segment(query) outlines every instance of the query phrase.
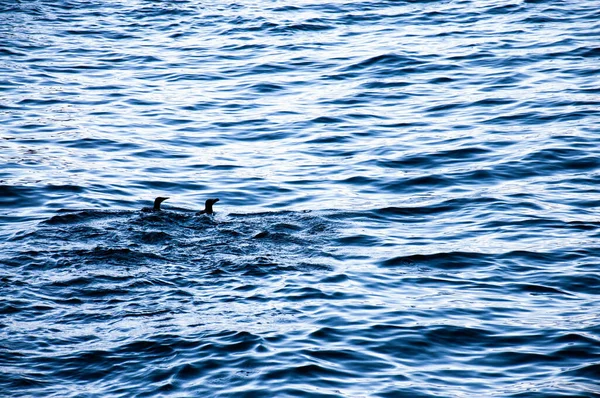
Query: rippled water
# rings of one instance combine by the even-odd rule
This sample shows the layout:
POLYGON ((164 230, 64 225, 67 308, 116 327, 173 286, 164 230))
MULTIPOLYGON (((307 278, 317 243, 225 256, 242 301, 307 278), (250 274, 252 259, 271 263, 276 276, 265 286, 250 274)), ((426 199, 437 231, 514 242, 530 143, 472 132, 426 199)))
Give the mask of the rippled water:
POLYGON ((331 397, 600 397, 600 189, 600 5, 592 0, 556 1, 261 1, 218 2, 141 0, 83 1, 0 1, 0 390, 3 396, 86 397, 100 396, 331 397), (197 214, 209 197, 220 197, 215 216, 197 214), (162 212, 141 212, 157 196, 169 196, 162 212))

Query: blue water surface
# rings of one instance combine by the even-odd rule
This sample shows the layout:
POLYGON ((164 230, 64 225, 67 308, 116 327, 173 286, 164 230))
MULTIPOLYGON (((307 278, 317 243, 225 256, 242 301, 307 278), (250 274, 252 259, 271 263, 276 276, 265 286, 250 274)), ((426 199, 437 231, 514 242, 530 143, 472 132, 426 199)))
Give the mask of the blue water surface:
POLYGON ((600 4, 595 0, 551 1, 529 0, 329 1, 303 0, 212 2, 185 0, 0 0, 0 396, 18 397, 600 397, 600 4), (141 212, 157 196, 169 196, 161 212, 141 212), (213 216, 198 214, 207 198, 220 197, 213 216))

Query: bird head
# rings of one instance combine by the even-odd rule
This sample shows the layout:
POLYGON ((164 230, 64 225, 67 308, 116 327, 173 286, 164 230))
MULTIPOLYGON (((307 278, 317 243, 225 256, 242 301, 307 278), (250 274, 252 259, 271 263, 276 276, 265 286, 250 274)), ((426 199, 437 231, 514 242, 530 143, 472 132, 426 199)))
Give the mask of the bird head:
POLYGON ((213 209, 212 208, 215 203, 219 201, 219 199, 217 198, 213 198, 211 199, 207 199, 205 202, 205 211, 207 214, 211 214, 213 211, 213 209))
POLYGON ((154 209, 156 210, 160 210, 160 206, 162 202, 170 198, 168 197, 157 197, 154 202, 154 209))

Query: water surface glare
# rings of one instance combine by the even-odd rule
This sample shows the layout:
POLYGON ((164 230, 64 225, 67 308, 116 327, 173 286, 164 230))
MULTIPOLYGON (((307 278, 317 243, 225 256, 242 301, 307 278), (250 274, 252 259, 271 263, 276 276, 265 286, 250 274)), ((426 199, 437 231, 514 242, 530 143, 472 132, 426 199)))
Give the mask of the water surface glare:
POLYGON ((600 46, 600 6, 596 0, 551 1, 521 0, 502 2, 463 0, 394 1, 302 0, 216 2, 147 0, 0 1, 0 359, 0 395, 14 397, 545 397, 600 397, 600 189, 600 46), (141 212, 157 196, 168 196, 161 212, 141 212), (219 198, 214 216, 199 214, 207 198, 219 198))

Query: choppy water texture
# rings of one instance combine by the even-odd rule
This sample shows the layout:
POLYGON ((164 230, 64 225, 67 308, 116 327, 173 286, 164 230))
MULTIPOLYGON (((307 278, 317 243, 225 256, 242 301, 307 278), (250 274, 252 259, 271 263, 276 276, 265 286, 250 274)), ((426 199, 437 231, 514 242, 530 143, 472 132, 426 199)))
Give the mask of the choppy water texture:
POLYGON ((234 2, 110 0, 24 1, 0 1, 0 389, 2 396, 85 397, 488 397, 600 397, 600 145, 600 4, 595 0, 553 1, 243 1, 234 2), (208 197, 220 197, 213 217, 196 213, 208 197), (141 212, 157 196, 169 196, 162 213, 141 212))

